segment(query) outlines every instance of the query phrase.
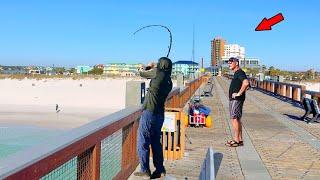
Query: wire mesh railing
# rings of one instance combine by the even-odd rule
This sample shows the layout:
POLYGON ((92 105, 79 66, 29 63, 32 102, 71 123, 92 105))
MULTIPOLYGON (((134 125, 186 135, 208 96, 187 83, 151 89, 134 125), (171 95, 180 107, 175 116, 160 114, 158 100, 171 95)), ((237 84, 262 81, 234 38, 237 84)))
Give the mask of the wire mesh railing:
POLYGON ((100 179, 111 179, 117 175, 121 170, 122 149, 122 130, 120 130, 105 139, 101 142, 101 150, 100 179))
POLYGON ((70 160, 56 169, 52 171, 40 179, 43 180, 62 180, 67 179, 71 180, 73 179, 77 179, 77 157, 75 157, 70 160))

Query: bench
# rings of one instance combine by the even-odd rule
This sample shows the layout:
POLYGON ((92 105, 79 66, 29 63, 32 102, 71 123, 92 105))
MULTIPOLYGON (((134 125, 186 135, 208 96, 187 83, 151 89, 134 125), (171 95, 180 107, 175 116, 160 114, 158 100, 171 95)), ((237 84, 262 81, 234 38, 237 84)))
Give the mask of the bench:
POLYGON ((202 96, 209 97, 210 95, 210 97, 214 95, 212 94, 213 84, 211 83, 207 83, 209 84, 205 84, 207 85, 205 86, 203 91, 201 95, 202 96))
POLYGON ((302 103, 305 110, 305 114, 300 118, 303 120, 307 120, 307 123, 311 123, 317 121, 315 122, 319 122, 318 119, 320 116, 320 112, 318 104, 316 100, 307 98, 304 98, 302 103), (311 119, 306 119, 312 112, 313 116, 311 119))

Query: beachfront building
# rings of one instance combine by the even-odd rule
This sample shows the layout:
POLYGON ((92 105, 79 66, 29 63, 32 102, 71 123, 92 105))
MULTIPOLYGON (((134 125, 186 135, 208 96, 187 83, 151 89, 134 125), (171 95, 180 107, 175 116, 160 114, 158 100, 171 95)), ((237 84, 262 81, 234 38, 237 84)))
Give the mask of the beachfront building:
MULTIPOLYGON (((256 58, 248 57, 244 58, 239 58, 240 62, 240 67, 243 68, 261 68, 260 59, 256 58)), ((228 63, 229 57, 223 57, 222 60, 222 67, 228 68, 229 67, 228 63)))
POLYGON ((226 44, 228 45, 224 45, 224 56, 221 58, 227 58, 234 57, 241 58, 245 58, 245 48, 240 46, 241 45, 235 44, 226 44))
POLYGON ((77 74, 81 74, 85 73, 85 74, 89 72, 89 71, 93 69, 93 67, 87 66, 78 66, 74 69, 76 69, 77 74))
POLYGON ((28 69, 24 66, 1 66, 1 68, 0 73, 3 74, 28 74, 28 69))
POLYGON ((211 42, 211 66, 216 66, 221 64, 221 60, 224 55, 224 50, 226 42, 225 40, 220 37, 218 37, 214 38, 211 42))
POLYGON ((190 74, 199 72, 199 64, 195 62, 191 61, 179 60, 181 61, 174 62, 173 64, 172 71, 172 75, 175 76, 179 73, 182 73, 185 77, 189 77, 190 75, 190 74))
POLYGON ((136 76, 138 73, 138 69, 144 65, 140 64, 135 64, 117 63, 111 63, 104 65, 104 74, 109 75, 118 76, 122 76, 127 77, 136 76))

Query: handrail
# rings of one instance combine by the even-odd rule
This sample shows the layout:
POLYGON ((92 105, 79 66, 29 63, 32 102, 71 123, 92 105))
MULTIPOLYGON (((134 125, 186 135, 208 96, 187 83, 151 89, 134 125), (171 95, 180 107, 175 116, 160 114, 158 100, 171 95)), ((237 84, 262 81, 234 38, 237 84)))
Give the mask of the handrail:
POLYGON ((255 78, 249 78, 251 85, 257 88, 261 89, 265 91, 274 93, 274 94, 282 96, 297 102, 302 102, 303 98, 309 95, 313 99, 317 99, 319 105, 320 103, 320 92, 318 92, 306 90, 306 86, 302 85, 293 84, 289 83, 279 82, 267 80, 260 81, 255 78))
POLYGON ((179 94, 180 92, 180 88, 178 87, 174 87, 168 95, 167 99, 170 99, 174 96, 179 94))
POLYGON ((58 167, 76 155, 80 154, 101 141, 101 140, 115 132, 119 129, 128 125, 137 119, 141 114, 141 107, 129 107, 102 118, 70 131, 61 136, 53 138, 42 144, 18 153, 0 162, 0 179, 8 178, 17 179, 24 177, 28 179, 37 179, 42 177, 42 176, 58 167), (48 167, 48 163, 53 164, 48 167))
POLYGON ((320 97, 320 92, 315 91, 305 90, 304 93, 312 96, 320 97))
MULTIPOLYGON (((72 130, 60 136, 52 138, 45 143, 30 148, 0 161, 0 179, 39 179, 63 165, 73 158, 77 158, 77 179, 100 179, 100 165, 102 146, 102 141, 121 129, 122 155, 120 171, 115 175, 114 179, 126 179, 135 169, 138 164, 138 159, 136 150, 138 123, 142 110, 142 106, 134 106, 122 110, 72 130)), ((179 88, 174 88, 170 93, 166 101, 166 107, 173 108, 180 108, 188 101, 194 92, 203 82, 203 75, 197 79, 188 83, 188 87, 184 88, 181 92, 179 88)))
POLYGON ((188 87, 183 87, 181 88, 180 89, 180 93, 185 93, 183 92, 187 91, 188 87))
POLYGON ((302 88, 302 85, 292 84, 290 83, 280 82, 269 80, 263 80, 266 82, 275 83, 281 85, 285 85, 297 88, 302 88))

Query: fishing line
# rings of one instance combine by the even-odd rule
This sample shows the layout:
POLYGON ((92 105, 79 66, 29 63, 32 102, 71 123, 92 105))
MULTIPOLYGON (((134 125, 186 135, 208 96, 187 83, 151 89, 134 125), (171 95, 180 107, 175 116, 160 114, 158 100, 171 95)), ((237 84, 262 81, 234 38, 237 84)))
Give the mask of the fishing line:
POLYGON ((169 32, 169 36, 170 40, 168 48, 168 52, 166 56, 167 58, 169 55, 171 50, 172 40, 172 34, 169 28, 163 25, 149 25, 145 26, 139 29, 132 34, 134 35, 138 32, 144 29, 152 27, 160 27, 164 28, 169 32))

